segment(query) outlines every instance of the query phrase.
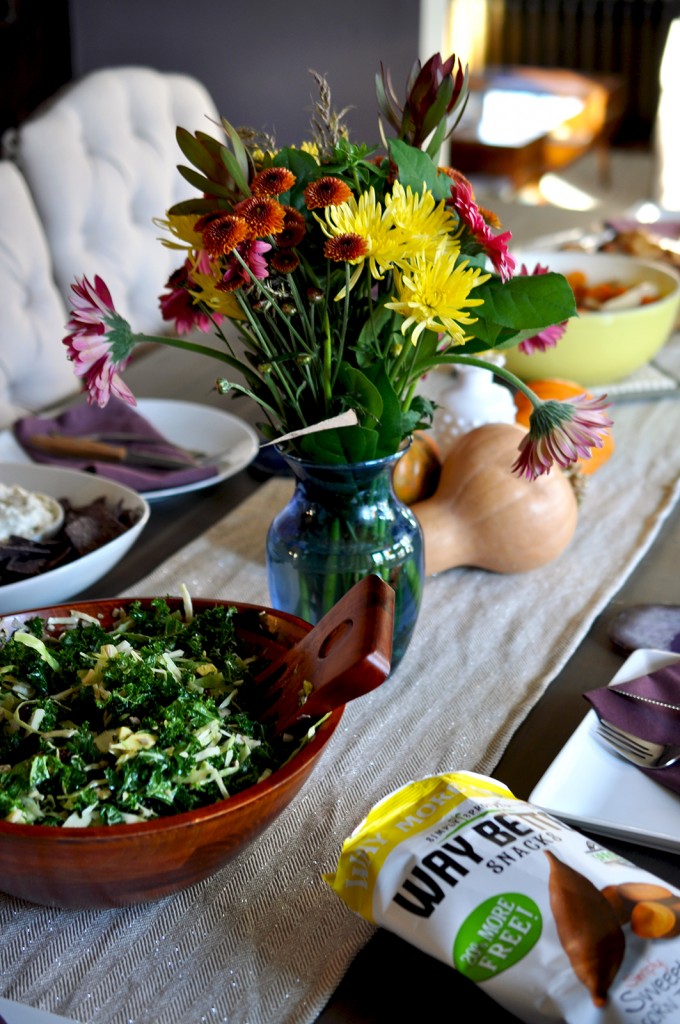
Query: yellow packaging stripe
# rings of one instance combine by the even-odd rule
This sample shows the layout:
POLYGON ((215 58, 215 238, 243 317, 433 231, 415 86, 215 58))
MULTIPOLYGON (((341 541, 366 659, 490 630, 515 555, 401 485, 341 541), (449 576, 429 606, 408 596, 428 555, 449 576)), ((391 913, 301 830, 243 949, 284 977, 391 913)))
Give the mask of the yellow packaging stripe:
POLYGON ((345 903, 367 920, 375 923, 372 904, 374 883, 389 854, 402 842, 430 828, 470 797, 500 796, 506 799, 514 799, 514 795, 504 785, 486 777, 468 772, 453 772, 428 777, 409 783, 386 797, 377 804, 344 842, 336 871, 324 875, 324 879, 345 903))

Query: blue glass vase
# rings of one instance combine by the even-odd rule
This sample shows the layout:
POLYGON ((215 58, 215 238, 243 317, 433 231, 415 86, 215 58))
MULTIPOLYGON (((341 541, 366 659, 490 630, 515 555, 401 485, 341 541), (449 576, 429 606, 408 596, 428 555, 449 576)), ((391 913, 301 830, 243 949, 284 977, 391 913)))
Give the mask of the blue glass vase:
POLYGON ((295 489, 290 501, 270 524, 266 545, 268 584, 271 605, 314 624, 359 580, 370 573, 378 573, 395 590, 395 611, 392 662, 393 670, 404 655, 414 630, 420 607, 424 577, 424 558, 421 528, 411 509, 397 498, 392 487, 392 470, 403 451, 385 458, 362 463, 339 465, 317 465, 283 454, 295 477, 295 489))

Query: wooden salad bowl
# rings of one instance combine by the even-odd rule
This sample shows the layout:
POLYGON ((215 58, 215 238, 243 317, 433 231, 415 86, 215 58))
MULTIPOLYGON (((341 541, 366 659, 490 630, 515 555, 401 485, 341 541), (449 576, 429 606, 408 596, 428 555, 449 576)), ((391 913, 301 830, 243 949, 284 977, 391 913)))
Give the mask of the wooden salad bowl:
MULTIPOLYGON (((157 900, 206 879, 225 865, 257 837, 294 798, 314 768, 342 719, 344 703, 329 714, 314 736, 290 761, 260 782, 227 799, 196 810, 135 824, 66 828, 0 821, 0 891, 39 904, 64 908, 114 907, 157 900)), ((232 601, 193 600, 194 611, 222 604, 236 607, 236 634, 247 635, 250 643, 256 635, 266 662, 280 658, 312 629, 310 625, 295 616, 259 606, 232 601)), ((113 610, 138 599, 146 607, 154 598, 120 598, 68 604, 36 609, 0 618, 0 628, 10 633, 31 617, 65 616, 75 609, 99 617, 105 629, 111 625, 113 610)), ((182 607, 179 599, 164 598, 172 609, 182 607)))

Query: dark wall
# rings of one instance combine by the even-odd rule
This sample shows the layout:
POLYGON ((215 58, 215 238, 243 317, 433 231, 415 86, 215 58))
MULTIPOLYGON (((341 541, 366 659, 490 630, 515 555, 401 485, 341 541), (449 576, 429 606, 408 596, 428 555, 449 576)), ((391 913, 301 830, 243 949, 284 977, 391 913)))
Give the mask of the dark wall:
POLYGON ((327 76, 335 109, 353 106, 346 119, 354 141, 378 141, 374 78, 381 61, 391 69, 398 92, 402 93, 410 66, 418 55, 419 0, 286 0, 285 4, 269 0, 69 0, 71 22, 73 76, 79 76, 92 69, 119 64, 145 64, 162 70, 185 71, 200 79, 211 93, 221 114, 234 124, 275 133, 277 144, 298 144, 310 135, 308 129, 317 90, 309 68, 327 76))
POLYGON ((0 133, 20 122, 44 99, 49 96, 71 77, 71 59, 68 0, 52 0, 44 4, 34 0, 0 0, 0 133))

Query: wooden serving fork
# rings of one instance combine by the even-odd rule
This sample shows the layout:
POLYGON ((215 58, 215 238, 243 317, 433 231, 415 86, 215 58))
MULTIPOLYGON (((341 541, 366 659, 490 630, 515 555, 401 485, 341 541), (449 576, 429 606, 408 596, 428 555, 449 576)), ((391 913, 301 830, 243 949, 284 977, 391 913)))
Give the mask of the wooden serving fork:
POLYGON ((379 686, 390 675, 395 595, 393 589, 376 574, 371 574, 354 585, 300 641, 256 677, 255 682, 260 694, 259 719, 272 724, 276 733, 285 731, 301 718, 318 718, 379 686))

